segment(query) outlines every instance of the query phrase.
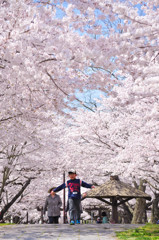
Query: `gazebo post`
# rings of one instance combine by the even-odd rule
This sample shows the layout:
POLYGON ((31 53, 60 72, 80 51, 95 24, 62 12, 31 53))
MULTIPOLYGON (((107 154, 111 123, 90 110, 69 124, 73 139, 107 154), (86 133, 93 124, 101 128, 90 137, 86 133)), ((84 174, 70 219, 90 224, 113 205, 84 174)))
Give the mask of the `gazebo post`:
POLYGON ((116 197, 112 197, 112 219, 114 223, 118 223, 118 218, 117 205, 117 201, 116 197))

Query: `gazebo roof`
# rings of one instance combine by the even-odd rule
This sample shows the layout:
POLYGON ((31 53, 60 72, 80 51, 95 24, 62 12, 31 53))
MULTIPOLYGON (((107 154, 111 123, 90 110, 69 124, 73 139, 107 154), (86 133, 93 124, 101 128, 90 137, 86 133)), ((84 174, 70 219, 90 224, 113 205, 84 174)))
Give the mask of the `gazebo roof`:
POLYGON ((130 184, 122 182, 117 178, 116 179, 112 179, 101 185, 96 187, 93 189, 89 191, 87 191, 87 198, 109 198, 113 197, 128 198, 144 198, 148 200, 151 200, 151 197, 142 191, 135 188, 130 185, 130 184))

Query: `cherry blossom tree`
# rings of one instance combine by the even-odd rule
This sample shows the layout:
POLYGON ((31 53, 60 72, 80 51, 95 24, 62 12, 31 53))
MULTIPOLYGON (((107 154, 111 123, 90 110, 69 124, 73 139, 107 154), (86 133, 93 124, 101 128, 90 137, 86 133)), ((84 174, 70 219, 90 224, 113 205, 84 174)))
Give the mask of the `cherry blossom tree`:
POLYGON ((87 178, 89 179, 93 173, 93 180, 98 183, 106 181, 106 176, 113 174, 120 175, 124 180, 138 183, 141 179, 145 184, 146 182, 149 189, 149 193, 153 196, 153 192, 159 191, 158 187, 159 177, 158 179, 159 156, 159 147, 158 142, 159 138, 158 131, 158 97, 154 96, 143 97, 131 103, 127 103, 129 98, 129 92, 136 87, 134 82, 127 79, 122 87, 116 86, 114 90, 118 97, 118 101, 112 96, 102 99, 101 104, 97 111, 95 113, 82 110, 74 114, 72 124, 68 130, 68 134, 66 147, 68 146, 67 153, 71 152, 67 157, 66 161, 73 165, 74 162, 80 155, 82 159, 78 162, 78 167, 82 166, 82 174, 86 174, 87 178), (76 151, 72 151, 73 146, 76 151))
MULTIPOLYGON (((0 49, 1 53, 0 64, 1 75, 0 112, 0 128, 1 138, 0 142, 1 166, 0 176, 1 180, 6 168, 13 173, 7 181, 12 183, 10 199, 14 196, 15 185, 18 193, 27 180, 39 176, 39 178, 32 181, 25 191, 23 199, 25 207, 34 202, 38 202, 39 198, 38 185, 42 194, 53 176, 53 183, 60 183, 59 174, 71 166, 76 166, 79 170, 79 174, 87 180, 100 183, 104 181, 105 177, 111 173, 117 173, 126 178, 131 177, 131 180, 137 177, 146 179, 153 188, 157 188, 158 180, 158 123, 158 69, 159 65, 158 44, 158 1, 146 1, 139 6, 144 14, 138 14, 137 1, 104 0, 80 1, 68 0, 67 4, 63 1, 15 1, 6 1, 0 1, 1 26, 0 49), (84 89, 98 89, 108 96, 102 99, 98 110, 91 107, 75 95, 76 89, 82 93, 84 89), (73 116, 72 112, 77 109, 68 103, 75 100, 79 102, 82 109, 73 116), (57 16, 59 8, 62 12, 62 16, 57 16), (36 197, 36 201, 33 198, 33 192, 36 197)), ((3 195, 7 193, 9 188, 7 183, 5 192, 2 183, 1 190, 3 201, 7 202, 3 195)))

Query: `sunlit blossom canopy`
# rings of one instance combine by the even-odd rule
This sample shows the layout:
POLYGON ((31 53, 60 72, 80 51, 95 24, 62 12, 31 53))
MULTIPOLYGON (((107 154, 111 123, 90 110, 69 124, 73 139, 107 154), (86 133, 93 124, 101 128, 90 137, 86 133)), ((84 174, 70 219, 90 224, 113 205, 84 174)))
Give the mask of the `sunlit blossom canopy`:
POLYGON ((87 197, 90 198, 99 198, 97 197, 104 198, 118 197, 121 198, 144 198, 148 200, 151 200, 151 197, 142 191, 135 188, 130 185, 130 184, 122 182, 121 181, 116 179, 112 179, 99 186, 98 186, 91 190, 87 192, 87 197))

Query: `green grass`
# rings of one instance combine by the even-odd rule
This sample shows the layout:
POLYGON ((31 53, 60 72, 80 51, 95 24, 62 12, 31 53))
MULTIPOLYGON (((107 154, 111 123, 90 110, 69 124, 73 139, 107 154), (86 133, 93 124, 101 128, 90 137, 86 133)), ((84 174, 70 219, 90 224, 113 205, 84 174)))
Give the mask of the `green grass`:
POLYGON ((159 240, 159 225, 157 224, 146 224, 145 226, 138 228, 134 229, 130 229, 126 231, 120 232, 116 232, 116 234, 118 238, 118 239, 125 240, 159 240))
POLYGON ((0 226, 11 225, 13 225, 13 223, 0 223, 0 226))

